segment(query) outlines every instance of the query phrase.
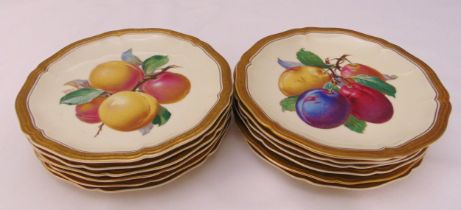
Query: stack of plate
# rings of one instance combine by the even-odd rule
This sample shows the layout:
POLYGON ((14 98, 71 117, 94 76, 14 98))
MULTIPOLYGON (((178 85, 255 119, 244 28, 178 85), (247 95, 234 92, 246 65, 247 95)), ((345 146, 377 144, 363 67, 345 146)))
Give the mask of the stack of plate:
POLYGON ((234 109, 238 123, 244 133, 251 148, 263 159, 291 176, 316 185, 352 189, 359 189, 375 187, 406 176, 414 168, 420 164, 429 145, 441 136, 446 127, 451 108, 448 94, 432 69, 423 62, 401 48, 382 39, 349 30, 333 28, 301 28, 269 36, 259 41, 244 54, 237 66, 235 74, 236 105, 234 109))
POLYGON ((101 191, 121 191, 148 188, 164 184, 180 176, 203 163, 215 151, 229 126, 232 100, 232 86, 229 66, 223 58, 207 44, 191 36, 164 29, 128 29, 109 32, 76 42, 64 48, 40 64, 29 76, 17 98, 16 107, 22 129, 34 147, 36 154, 47 170, 57 177, 82 188, 101 191))

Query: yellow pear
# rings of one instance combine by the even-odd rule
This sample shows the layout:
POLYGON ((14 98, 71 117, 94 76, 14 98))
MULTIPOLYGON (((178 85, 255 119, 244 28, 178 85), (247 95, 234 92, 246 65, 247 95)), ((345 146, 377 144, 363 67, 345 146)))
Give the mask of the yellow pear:
POLYGON ((294 96, 299 95, 308 90, 318 88, 322 88, 330 79, 330 75, 321 68, 312 66, 300 66, 298 67, 294 67, 286 70, 281 74, 278 85, 280 90, 284 95, 289 96, 294 96))

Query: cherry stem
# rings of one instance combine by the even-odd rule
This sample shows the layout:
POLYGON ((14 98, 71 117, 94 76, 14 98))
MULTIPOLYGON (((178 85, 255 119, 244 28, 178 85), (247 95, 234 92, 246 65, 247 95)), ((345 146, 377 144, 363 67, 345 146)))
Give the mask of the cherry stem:
MULTIPOLYGON (((341 71, 341 65, 344 61, 348 61, 346 62, 351 63, 351 61, 346 58, 350 55, 345 54, 338 58, 335 58, 331 59, 327 58, 325 59, 325 63, 329 65, 328 69, 331 73, 330 75, 331 79, 331 83, 332 81, 333 85, 338 86, 338 82, 339 84, 340 82, 338 78, 342 78, 342 81, 345 81, 348 85, 350 82, 343 78, 335 72, 337 71, 341 71), (330 60, 336 60, 336 63, 333 65, 332 66, 330 60)), ((332 91, 331 89, 330 91, 332 91)))
MULTIPOLYGON (((330 67, 328 67, 328 70, 331 72, 330 76, 332 79, 333 86, 334 85, 336 86, 339 82, 337 78, 338 78, 340 77, 336 74, 335 70, 330 67)), ((326 64, 330 64, 330 59, 328 58, 325 60, 326 64)))
POLYGON ((347 56, 350 56, 346 54, 345 54, 343 55, 339 58, 336 59, 337 61, 335 65, 335 66, 337 70, 341 70, 341 68, 340 64, 342 64, 346 59, 349 63, 351 61, 347 60, 347 56))

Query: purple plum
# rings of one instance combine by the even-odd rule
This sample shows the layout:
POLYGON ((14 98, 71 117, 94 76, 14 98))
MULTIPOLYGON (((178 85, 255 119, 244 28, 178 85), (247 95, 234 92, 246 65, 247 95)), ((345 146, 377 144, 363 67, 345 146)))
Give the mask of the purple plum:
POLYGON ((324 89, 311 89, 301 94, 298 99, 296 103, 296 111, 299 117, 306 123, 314 127, 319 128, 325 129, 334 128, 339 126, 343 124, 347 119, 351 111, 351 106, 347 98, 337 92, 333 90, 331 91, 324 89))

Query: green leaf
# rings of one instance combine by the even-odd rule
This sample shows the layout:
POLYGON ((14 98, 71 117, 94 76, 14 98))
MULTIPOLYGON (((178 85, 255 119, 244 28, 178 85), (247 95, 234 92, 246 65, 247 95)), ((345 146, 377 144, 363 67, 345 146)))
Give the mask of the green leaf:
POLYGON ((346 127, 355 132, 359 133, 363 133, 367 125, 365 121, 357 119, 357 118, 352 115, 351 114, 344 124, 346 127))
POLYGON ((90 88, 82 88, 77 90, 76 90, 69 93, 63 96, 60 100, 60 104, 76 105, 81 104, 87 103, 91 101, 95 98, 102 94, 104 91, 98 89, 90 88))
POLYGON ((147 74, 151 74, 160 67, 164 65, 169 62, 169 60, 168 56, 160 55, 155 55, 148 58, 142 63, 142 67, 145 73, 147 74))
POLYGON ((304 49, 300 49, 297 53, 297 59, 303 64, 309 66, 314 66, 322 68, 327 68, 330 66, 326 64, 325 64, 321 58, 317 55, 310 51, 305 51, 304 49))
POLYGON ((339 90, 338 86, 332 84, 332 82, 329 82, 325 84, 323 88, 329 90, 339 91, 340 89, 339 90))
POLYGON ((160 105, 160 109, 157 115, 152 122, 152 124, 160 126, 164 125, 170 119, 171 115, 171 114, 165 107, 161 106, 160 105))
POLYGON ((298 97, 299 96, 292 96, 285 98, 280 101, 280 104, 282 108, 282 111, 296 111, 296 104, 298 97))
POLYGON ((358 75, 351 78, 353 79, 353 80, 361 84, 374 89, 382 93, 390 96, 395 97, 396 92, 396 88, 390 84, 376 77, 365 75, 358 75))

